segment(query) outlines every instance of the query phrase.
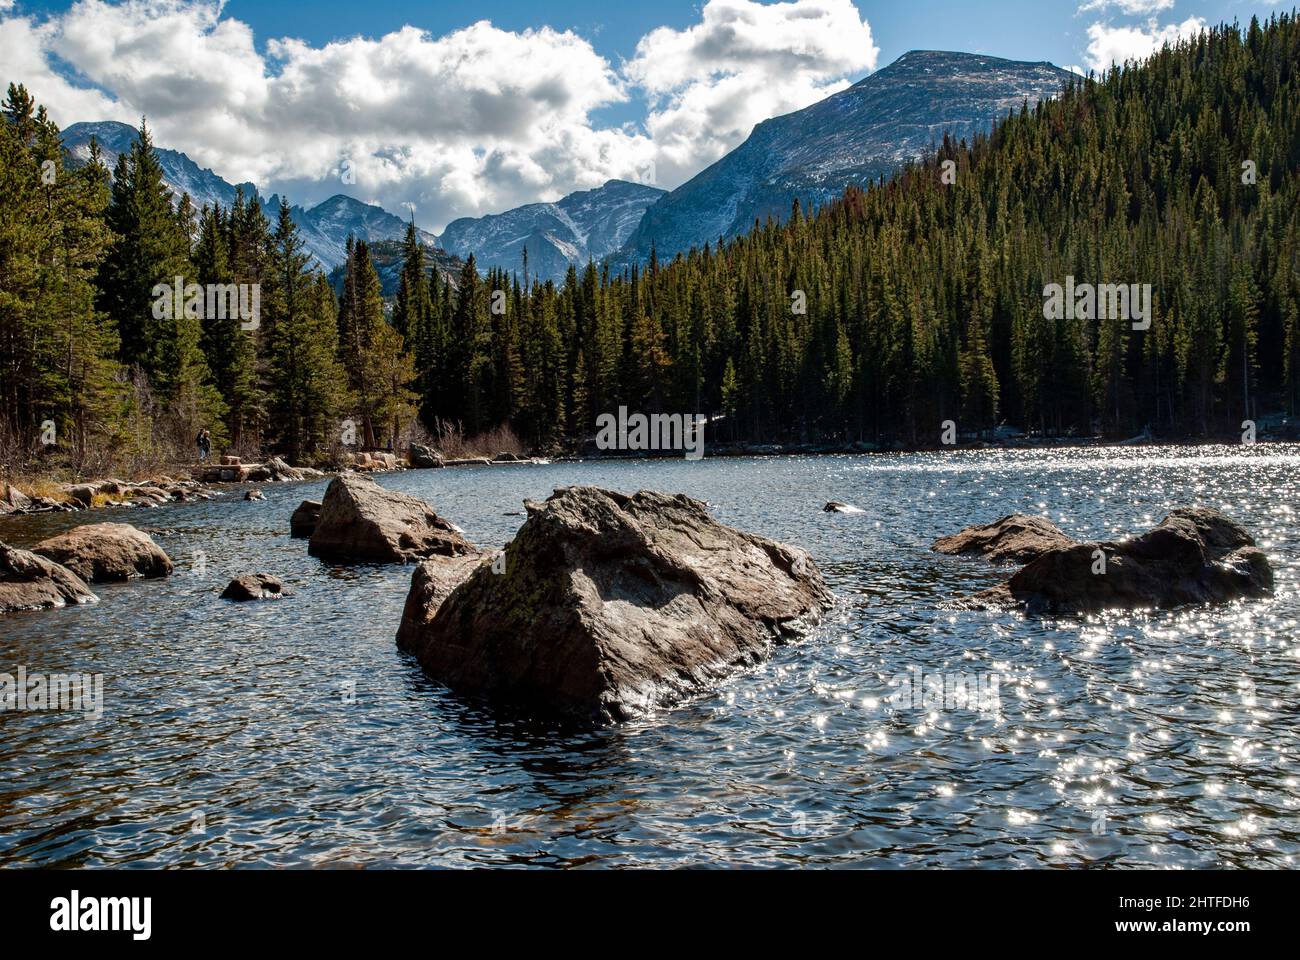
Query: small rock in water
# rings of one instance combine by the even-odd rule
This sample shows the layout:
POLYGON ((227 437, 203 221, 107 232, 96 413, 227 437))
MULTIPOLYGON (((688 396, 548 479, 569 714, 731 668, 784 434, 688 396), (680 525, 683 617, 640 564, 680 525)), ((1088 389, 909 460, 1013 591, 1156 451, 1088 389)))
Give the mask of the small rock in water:
POLYGON ((265 496, 261 491, 253 489, 255 490, 250 490, 245 493, 244 498, 247 501, 261 501, 265 500, 265 496))
POLYGON ((277 578, 267 574, 258 573, 239 576, 232 580, 221 595, 221 599, 236 601, 274 600, 293 596, 293 592, 277 578))
POLYGON ((948 555, 981 556, 994 563, 1016 562, 1026 563, 1053 549, 1064 548, 1072 545, 1076 542, 1048 520, 1037 516, 1013 513, 989 524, 967 527, 958 533, 935 540, 931 549, 948 555))
POLYGON ((290 537, 298 539, 309 539, 315 531, 319 521, 322 505, 320 501, 304 500, 292 514, 290 520, 290 537))
POLYGON ((845 503, 838 501, 830 501, 823 508, 824 512, 829 512, 846 513, 851 514, 864 512, 861 508, 845 503))

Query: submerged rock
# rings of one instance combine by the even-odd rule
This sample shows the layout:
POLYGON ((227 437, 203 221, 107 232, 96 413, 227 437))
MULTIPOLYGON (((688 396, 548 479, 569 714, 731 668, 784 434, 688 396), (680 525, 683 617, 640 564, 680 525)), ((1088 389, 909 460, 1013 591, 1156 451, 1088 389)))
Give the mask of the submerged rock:
POLYGON ((266 499, 264 494, 261 491, 254 489, 245 492, 244 497, 244 501, 263 501, 266 499))
POLYGON ((1054 524, 1042 517, 1013 513, 989 524, 967 527, 956 534, 937 539, 932 546, 932 550, 949 555, 980 556, 994 563, 1026 563, 1051 550, 1069 547, 1076 542, 1054 524))
POLYGON ((293 592, 277 578, 267 574, 258 573, 243 575, 232 580, 221 595, 221 599, 236 601, 274 600, 293 596, 293 592))
POLYGON ((437 556, 456 556, 477 553, 477 548, 463 537, 453 525, 436 514, 430 505, 417 498, 385 489, 370 479, 354 475, 336 477, 330 484, 323 499, 318 523, 309 541, 309 553, 324 559, 346 562, 400 563, 437 556))
POLYGON ((1267 556, 1257 548, 1247 530, 1215 509, 1183 508, 1172 511, 1159 525, 1143 534, 1120 541, 1081 543, 1047 551, 1012 576, 1008 582, 959 602, 965 608, 1017 607, 1033 614, 1084 614, 1109 609, 1148 609, 1266 597, 1273 592, 1273 572, 1267 556))
POLYGON ((70 570, 47 558, 0 542, 0 613, 61 607, 70 604, 92 603, 98 600, 83 580, 70 570))
POLYGON ((310 539, 318 524, 322 507, 321 501, 304 500, 290 517, 290 537, 300 539, 310 539))
POLYGON ((100 523, 83 525, 37 544, 34 552, 61 564, 89 583, 120 582, 135 577, 157 578, 170 575, 173 570, 172 561, 149 535, 128 524, 100 523))
POLYGON ((599 721, 625 721, 704 689, 734 670, 767 657, 773 645, 797 634, 827 609, 833 598, 806 552, 730 528, 714 520, 699 500, 647 491, 630 496, 590 487, 560 489, 543 504, 525 503, 530 515, 501 557, 456 570, 436 561, 416 570, 397 642, 416 656, 428 674, 453 689, 537 711, 599 721))

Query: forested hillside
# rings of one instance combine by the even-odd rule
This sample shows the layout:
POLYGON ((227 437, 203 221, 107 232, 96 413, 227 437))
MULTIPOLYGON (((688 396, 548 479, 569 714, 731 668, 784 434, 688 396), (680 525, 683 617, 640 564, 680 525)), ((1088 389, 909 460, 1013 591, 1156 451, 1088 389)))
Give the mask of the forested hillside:
POLYGON ((811 219, 797 213, 786 226, 765 225, 721 249, 702 249, 637 274, 612 277, 591 267, 557 287, 465 272, 458 302, 435 294, 429 318, 417 322, 426 412, 463 421, 471 431, 508 418, 522 435, 539 441, 588 432, 595 413, 626 404, 632 409, 729 413, 722 435, 761 440, 850 439, 936 444, 943 420, 954 419, 965 433, 1006 421, 1034 432, 1129 436, 1144 428, 1172 438, 1236 434, 1243 419, 1300 405, 1300 29, 1292 16, 1263 25, 1215 30, 1132 68, 1074 86, 1063 97, 1011 115, 988 137, 967 145, 944 142, 935 155, 876 188, 855 190, 811 219), (1150 328, 1140 332, 1125 320, 1044 320, 1044 287, 1071 278, 1092 284, 1151 284, 1153 304, 1150 328), (490 292, 508 284, 508 309, 498 317, 489 311, 490 292))
POLYGON ((272 225, 253 201, 200 210, 168 195, 145 131, 111 174, 99 163, 63 170, 58 131, 21 87, 10 87, 0 131, 0 434, 9 462, 50 455, 48 426, 55 425, 56 450, 75 464, 180 454, 201 425, 244 452, 269 448, 307 459, 336 446, 341 421, 359 423, 362 442, 382 445, 420 418, 461 424, 468 435, 507 424, 530 444, 546 449, 592 434, 595 415, 625 405, 640 412, 727 413, 714 439, 936 442, 945 419, 969 433, 1005 421, 1037 433, 1128 436, 1146 427, 1165 437, 1227 436, 1245 419, 1300 406, 1300 24, 1287 14, 1245 29, 1221 28, 1015 113, 972 145, 944 140, 933 156, 891 179, 781 225, 759 223, 747 237, 617 275, 593 264, 556 284, 525 274, 479 273, 471 258, 454 284, 428 268, 414 231, 408 236, 395 300, 388 313, 366 244, 352 244, 339 294, 308 262, 287 206, 272 225), (1044 288, 1069 279, 1082 284, 1151 284, 1153 307, 1148 330, 1121 319, 1044 319, 1044 288), (255 329, 199 311, 158 319, 153 290, 179 276, 200 284, 258 284, 262 314, 255 329))

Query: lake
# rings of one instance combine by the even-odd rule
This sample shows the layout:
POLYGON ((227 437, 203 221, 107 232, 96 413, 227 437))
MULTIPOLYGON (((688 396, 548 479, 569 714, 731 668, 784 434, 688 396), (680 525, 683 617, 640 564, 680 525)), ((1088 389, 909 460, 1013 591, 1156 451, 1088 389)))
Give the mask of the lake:
POLYGON ((0 865, 193 867, 829 865, 863 867, 1294 867, 1300 848, 1300 530, 1300 446, 1168 447, 563 463, 415 471, 379 477, 380 484, 423 497, 481 546, 501 547, 523 521, 521 501, 569 484, 683 492, 708 502, 721 522, 808 548, 839 600, 817 631, 695 700, 633 725, 597 730, 554 727, 495 712, 438 687, 394 643, 412 568, 326 566, 288 535, 289 514, 303 498, 319 499, 326 482, 266 486, 264 503, 236 499, 145 509, 0 519, 0 539, 24 547, 77 522, 127 521, 147 530, 178 564, 169 580, 98 586, 99 605, 0 617, 0 672, 103 674, 104 713, 0 712, 0 865), (944 609, 944 601, 993 585, 1002 574, 983 562, 931 553, 933 538, 1016 511, 1044 514, 1076 538, 1116 537, 1155 525, 1173 506, 1215 506, 1246 525, 1275 564, 1276 597, 1226 606, 1059 621, 944 609), (230 604, 217 597, 232 575, 258 571, 279 575, 298 595, 278 603, 230 604), (978 677, 979 704, 898 697, 900 677, 978 677), (831 498, 862 507, 860 514, 822 513, 831 498))

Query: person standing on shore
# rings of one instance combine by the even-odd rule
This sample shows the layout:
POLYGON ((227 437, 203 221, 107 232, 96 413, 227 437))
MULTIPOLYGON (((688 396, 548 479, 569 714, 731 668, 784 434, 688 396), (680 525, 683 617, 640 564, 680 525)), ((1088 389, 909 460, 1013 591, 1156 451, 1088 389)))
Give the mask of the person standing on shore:
POLYGON ((211 439, 209 431, 205 428, 200 430, 196 440, 199 452, 199 463, 205 463, 210 453, 211 445, 211 439))

